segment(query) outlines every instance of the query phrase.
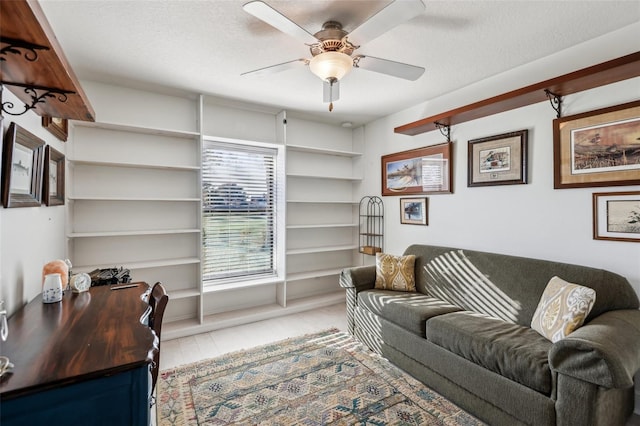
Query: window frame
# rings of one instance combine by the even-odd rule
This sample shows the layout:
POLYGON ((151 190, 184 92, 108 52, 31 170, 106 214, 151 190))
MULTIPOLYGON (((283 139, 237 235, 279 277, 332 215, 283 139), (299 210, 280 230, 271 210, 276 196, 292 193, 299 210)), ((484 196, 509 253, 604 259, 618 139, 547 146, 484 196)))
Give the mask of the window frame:
MULTIPOLYGON (((199 207, 199 217, 200 229, 203 230, 203 225, 205 200, 203 195, 204 183, 204 152, 212 144, 235 146, 241 149, 270 149, 275 150, 274 173, 275 182, 274 223, 274 239, 275 275, 254 275, 250 274, 218 279, 205 279, 203 265, 200 269, 200 277, 204 291, 214 291, 221 288, 239 288, 257 285, 278 283, 284 281, 286 268, 286 250, 285 246, 286 236, 286 201, 285 197, 286 191, 286 150, 284 144, 277 143, 243 140, 219 137, 203 136, 201 145, 200 156, 201 169, 199 181, 199 191, 201 195, 201 201, 199 207)), ((201 232, 199 247, 201 263, 205 264, 204 249, 204 232, 201 232)))

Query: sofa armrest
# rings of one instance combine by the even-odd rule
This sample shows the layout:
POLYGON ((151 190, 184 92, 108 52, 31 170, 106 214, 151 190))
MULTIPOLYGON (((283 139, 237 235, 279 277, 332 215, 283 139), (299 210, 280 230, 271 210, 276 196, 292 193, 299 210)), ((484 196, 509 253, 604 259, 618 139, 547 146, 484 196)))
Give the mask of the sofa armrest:
POLYGON ((356 327, 355 322, 355 316, 358 294, 361 291, 374 288, 376 269, 374 264, 369 266, 364 266, 348 268, 344 269, 341 273, 339 281, 340 286, 346 289, 346 303, 347 327, 350 334, 354 335, 356 327))
POLYGON ((341 287, 346 288, 355 288, 357 292, 368 289, 374 289, 376 273, 376 269, 375 265, 370 265, 366 266, 362 266, 344 269, 341 273, 339 282, 341 287))
POLYGON ((549 363, 553 371, 608 388, 627 388, 633 386, 634 375, 640 368, 640 310, 616 310, 605 312, 552 346, 549 353, 549 363))

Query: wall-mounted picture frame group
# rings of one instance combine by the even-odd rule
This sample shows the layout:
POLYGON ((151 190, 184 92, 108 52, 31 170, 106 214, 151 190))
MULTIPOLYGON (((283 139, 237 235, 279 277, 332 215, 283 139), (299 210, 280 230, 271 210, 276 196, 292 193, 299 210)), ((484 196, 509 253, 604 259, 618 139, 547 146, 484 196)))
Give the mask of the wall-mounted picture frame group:
POLYGON ((553 120, 554 150, 554 189, 585 187, 640 185, 640 100, 619 105, 561 118, 553 120))
POLYGON ((41 206, 44 148, 45 142, 16 124, 11 123, 5 136, 3 150, 2 185, 2 198, 3 206, 7 208, 41 206))
POLYGON ((428 198, 424 197, 420 198, 400 198, 400 220, 401 224, 428 225, 428 198))
POLYGON ((47 144, 45 151, 43 178, 43 197, 44 203, 48 206, 64 205, 65 195, 65 156, 47 144))
POLYGON ((66 142, 68 138, 68 120, 66 119, 59 118, 47 116, 42 116, 42 126, 54 135, 60 140, 66 142))
POLYGON ((453 193, 452 182, 452 142, 445 143, 386 155, 381 157, 382 175, 382 196, 449 193, 453 193))
POLYGON ((615 192, 593 193, 593 238, 597 240, 605 240, 635 242, 640 242, 640 191, 630 191, 626 192, 615 192))
POLYGON ((528 129, 517 131, 468 141, 468 187, 522 184, 527 184, 528 129))

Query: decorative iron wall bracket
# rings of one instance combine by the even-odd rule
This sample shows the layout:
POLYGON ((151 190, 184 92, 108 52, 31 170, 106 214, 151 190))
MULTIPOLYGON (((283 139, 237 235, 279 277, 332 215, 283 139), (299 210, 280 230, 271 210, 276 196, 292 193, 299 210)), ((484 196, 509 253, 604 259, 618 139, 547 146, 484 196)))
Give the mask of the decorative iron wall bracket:
POLYGON ((0 62, 5 61, 8 54, 14 54, 19 55, 23 54, 25 59, 30 62, 35 62, 38 58, 38 50, 46 51, 51 49, 49 47, 43 46, 17 39, 9 38, 0 36, 0 44, 6 45, 0 49, 0 62), (20 50, 24 50, 24 53, 20 50))
POLYGON ((557 115, 556 118, 561 118, 562 114, 562 96, 554 93, 547 89, 544 90, 544 91, 548 98, 550 102, 552 108, 556 111, 557 115))
POLYGON ((64 104, 68 99, 67 95, 77 93, 73 91, 26 84, 2 81, 2 86, 7 85, 24 88, 24 92, 31 97, 31 104, 29 105, 25 103, 24 107, 24 111, 18 112, 11 112, 15 107, 14 103, 10 101, 2 102, 2 106, 1 108, 4 113, 14 116, 19 116, 24 114, 28 111, 35 108, 38 104, 45 103, 50 99, 55 99, 64 104))
POLYGON ((450 125, 443 124, 439 122, 434 122, 435 127, 439 130, 442 135, 446 137, 447 141, 447 142, 451 142, 450 135, 450 125))

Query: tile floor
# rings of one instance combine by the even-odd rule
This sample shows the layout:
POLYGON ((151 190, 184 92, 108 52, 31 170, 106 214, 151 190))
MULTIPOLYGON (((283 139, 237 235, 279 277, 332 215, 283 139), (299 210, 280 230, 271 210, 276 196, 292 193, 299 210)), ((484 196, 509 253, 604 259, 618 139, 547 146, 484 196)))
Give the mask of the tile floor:
POLYGON ((347 330, 345 304, 338 304, 327 307, 233 327, 217 330, 210 332, 162 342, 160 366, 161 371, 180 365, 218 356, 222 354, 265 344, 284 339, 323 330, 334 327, 344 331, 347 330))

